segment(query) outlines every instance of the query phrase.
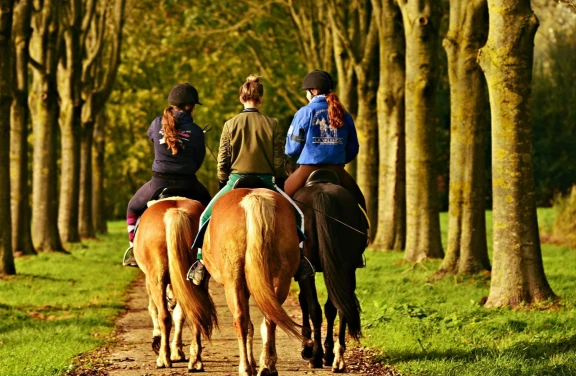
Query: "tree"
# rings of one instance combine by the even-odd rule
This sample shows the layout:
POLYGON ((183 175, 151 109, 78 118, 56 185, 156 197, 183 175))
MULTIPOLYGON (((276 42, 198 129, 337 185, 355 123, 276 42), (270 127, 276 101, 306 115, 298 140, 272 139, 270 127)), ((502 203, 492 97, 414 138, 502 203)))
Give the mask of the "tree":
POLYGON ((489 33, 487 43, 480 51, 479 62, 486 76, 492 116, 492 140, 494 259, 490 291, 486 307, 514 306, 523 303, 532 303, 554 298, 554 294, 547 281, 543 267, 534 194, 534 180, 532 156, 531 113, 531 85, 534 45, 534 36, 538 27, 538 20, 531 8, 530 0, 489 0, 489 33))
POLYGON ((57 185, 57 142, 59 107, 56 77, 59 51, 59 24, 60 1, 54 0, 45 0, 41 9, 33 18, 34 31, 30 47, 33 70, 33 89, 30 94, 30 98, 34 135, 33 166, 33 199, 32 222, 32 237, 35 248, 39 251, 59 251, 63 250, 57 227, 58 208, 57 185))
POLYGON ((82 61, 84 45, 96 6, 96 0, 89 0, 84 5, 82 0, 66 0, 62 6, 62 18, 61 23, 64 42, 63 49, 60 60, 58 76, 58 89, 61 100, 60 111, 61 146, 61 160, 60 193, 58 216, 58 226, 62 242, 80 242, 78 226, 79 206, 80 149, 80 140, 82 105, 81 91, 82 87, 82 61), (84 13, 82 7, 86 8, 84 13))
POLYGON ((85 103, 82 109, 82 119, 80 177, 80 215, 79 226, 80 236, 84 238, 93 238, 95 234, 92 210, 92 146, 94 127, 97 116, 103 109, 110 95, 120 62, 120 55, 122 44, 122 33, 124 22, 124 15, 126 0, 115 0, 112 7, 112 22, 110 35, 105 49, 106 28, 107 2, 103 2, 101 10, 91 28, 87 43, 87 55, 83 70, 83 95, 85 103))
POLYGON ((379 161, 378 186, 378 220, 376 224, 376 236, 372 248, 379 250, 401 250, 405 248, 406 232, 405 141, 405 109, 404 105, 405 97, 405 40, 401 12, 394 0, 372 0, 379 32, 380 70, 379 75, 380 79, 377 95, 379 161))
POLYGON ((12 53, 11 38, 13 18, 13 8, 14 2, 11 0, 0 0, 0 54, 3 58, 0 61, 0 177, 0 223, 3 223, 0 227, 0 274, 15 274, 16 272, 12 253, 11 234, 10 190, 9 168, 10 170, 9 157, 10 135, 10 106, 12 99, 11 91, 12 83, 12 74, 11 67, 12 53))
POLYGON ((486 0, 476 0, 470 1, 452 0, 450 6, 450 26, 443 43, 448 57, 448 66, 450 85, 451 115, 450 174, 448 242, 447 253, 438 271, 438 276, 449 274, 471 274, 490 269, 486 237, 485 217, 484 186, 486 135, 485 100, 486 94, 483 74, 477 62, 478 51, 485 44, 488 31, 488 17, 486 0))
MULTIPOLYGON (((335 32, 338 37, 353 69, 356 80, 357 94, 357 113, 355 121, 359 140, 361 146, 356 163, 357 175, 356 180, 366 199, 367 212, 371 222, 376 224, 378 212, 378 143, 378 130, 376 118, 376 94, 378 83, 378 30, 374 13, 371 9, 370 1, 361 1, 348 5, 342 4, 335 0, 328 1, 335 32), (352 30, 347 26, 353 25, 352 30)), ((374 238, 376 227, 372 226, 369 231, 370 238, 374 238)))
POLYGON ((97 233, 107 233, 107 225, 105 211, 104 185, 105 153, 106 139, 105 135, 106 119, 104 111, 102 111, 97 116, 94 129, 92 157, 92 179, 93 183, 92 198, 92 209, 94 228, 97 233))
POLYGON ((440 8, 438 2, 431 0, 415 1, 397 0, 402 13, 406 42, 405 124, 406 138, 406 183, 407 227, 405 260, 417 263, 427 258, 440 258, 444 256, 441 243, 437 191, 437 177, 435 173, 436 131, 434 112, 435 91, 437 79, 438 44, 440 20, 440 8))
POLYGON ((29 76, 28 72, 29 58, 29 47, 32 30, 31 26, 32 0, 16 0, 14 10, 13 34, 14 52, 14 79, 13 90, 14 96, 11 107, 10 142, 10 168, 12 231, 12 247, 14 252, 20 252, 24 254, 36 254, 32 241, 30 227, 30 216, 28 160, 28 131, 30 115, 28 104, 29 91, 28 86, 29 76))

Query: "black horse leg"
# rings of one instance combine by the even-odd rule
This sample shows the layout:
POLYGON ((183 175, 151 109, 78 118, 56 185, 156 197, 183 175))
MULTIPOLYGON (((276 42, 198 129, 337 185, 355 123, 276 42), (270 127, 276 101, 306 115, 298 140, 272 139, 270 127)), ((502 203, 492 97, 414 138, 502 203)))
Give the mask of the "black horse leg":
POLYGON ((306 340, 302 344, 301 356, 304 360, 308 360, 312 358, 312 347, 307 347, 311 339, 312 330, 311 330, 309 318, 309 311, 306 297, 305 296, 305 288, 299 283, 300 286, 299 301, 302 313, 302 329, 301 333, 306 340))
POLYGON ((346 372, 346 366, 344 358, 344 355, 346 347, 345 338, 346 340, 346 320, 341 312, 339 312, 339 317, 340 323, 338 339, 335 350, 335 359, 332 368, 332 372, 337 373, 342 373, 346 372))
POLYGON ((318 301, 317 293, 315 283, 315 278, 311 277, 299 282, 300 289, 304 296, 312 322, 313 330, 313 340, 312 355, 309 351, 309 345, 304 347, 303 354, 303 358, 311 360, 309 364, 312 368, 322 368, 322 363, 323 351, 321 341, 322 310, 318 301))
POLYGON ((337 314, 337 310, 330 299, 328 298, 325 304, 324 308, 327 321, 327 331, 326 338, 324 344, 324 349, 325 353, 324 358, 324 365, 329 366, 333 364, 334 358, 334 346, 333 331, 335 319, 337 314))

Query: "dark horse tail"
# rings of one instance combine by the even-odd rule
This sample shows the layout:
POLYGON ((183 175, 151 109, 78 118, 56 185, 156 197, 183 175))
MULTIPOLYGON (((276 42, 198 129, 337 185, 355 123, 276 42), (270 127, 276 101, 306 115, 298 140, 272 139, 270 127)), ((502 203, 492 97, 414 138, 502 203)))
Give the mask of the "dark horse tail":
POLYGON ((347 232, 336 226, 342 226, 328 218, 326 214, 335 217, 332 207, 330 195, 324 192, 318 192, 314 199, 315 216, 318 240, 319 254, 329 298, 337 309, 342 313, 348 326, 350 336, 356 340, 362 336, 360 318, 361 308, 355 293, 355 269, 356 261, 351 257, 346 257, 345 252, 353 252, 353 249, 342 249, 342 245, 347 243, 344 239, 347 232))

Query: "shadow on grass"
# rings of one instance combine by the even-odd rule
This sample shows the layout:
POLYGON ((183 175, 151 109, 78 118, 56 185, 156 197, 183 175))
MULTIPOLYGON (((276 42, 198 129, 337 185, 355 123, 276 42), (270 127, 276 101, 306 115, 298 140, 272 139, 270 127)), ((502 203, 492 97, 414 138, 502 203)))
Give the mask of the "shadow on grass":
POLYGON ((473 363, 477 362, 482 358, 514 358, 528 360, 539 360, 570 351, 576 350, 576 334, 569 337, 552 341, 521 341, 506 349, 499 351, 493 348, 483 347, 475 348, 468 351, 455 349, 450 349, 446 351, 437 351, 433 350, 424 352, 389 352, 380 356, 380 361, 392 363, 397 362, 406 362, 416 360, 444 360, 459 361, 469 363, 473 363))
POLYGON ((60 281, 76 283, 77 281, 76 279, 70 278, 60 278, 49 276, 44 275, 40 275, 24 273, 20 273, 19 272, 18 277, 23 277, 28 278, 34 280, 36 279, 41 280, 53 281, 57 282, 60 281))

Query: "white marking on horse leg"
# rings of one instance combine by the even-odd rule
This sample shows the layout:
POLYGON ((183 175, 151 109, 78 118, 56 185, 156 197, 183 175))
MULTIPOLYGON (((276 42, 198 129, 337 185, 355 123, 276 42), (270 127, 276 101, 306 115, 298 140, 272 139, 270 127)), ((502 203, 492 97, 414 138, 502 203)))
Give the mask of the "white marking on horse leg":
POLYGON ((201 341, 201 334, 199 329, 193 324, 191 328, 193 339, 190 346, 190 359, 188 369, 194 371, 203 371, 204 369, 202 360, 201 355, 202 350, 201 341))
POLYGON ((174 337, 171 346, 171 360, 175 362, 185 360, 185 355, 182 349, 182 331, 185 318, 182 311, 180 304, 176 304, 173 313, 173 319, 175 327, 174 330, 174 337))
POLYGON ((276 325, 272 322, 268 321, 264 318, 261 325, 261 331, 262 341, 263 347, 260 359, 260 372, 266 369, 271 372, 276 371, 275 365, 277 361, 277 357, 275 345, 275 329, 276 325))
POLYGON ((152 320, 153 324, 153 337, 159 337, 161 336, 161 332, 159 327, 158 316, 158 311, 156 306, 151 297, 149 297, 149 301, 148 310, 152 320))
POLYGON ((341 344, 340 342, 340 338, 338 336, 334 349, 335 354, 335 358, 332 367, 332 371, 336 373, 338 373, 345 372, 346 366, 344 358, 345 346, 345 344, 341 344))
POLYGON ((249 366, 252 370, 253 373, 256 374, 256 361, 254 357, 253 346, 254 326, 250 319, 249 321, 248 319, 248 327, 247 348, 247 357, 249 365, 249 366))

